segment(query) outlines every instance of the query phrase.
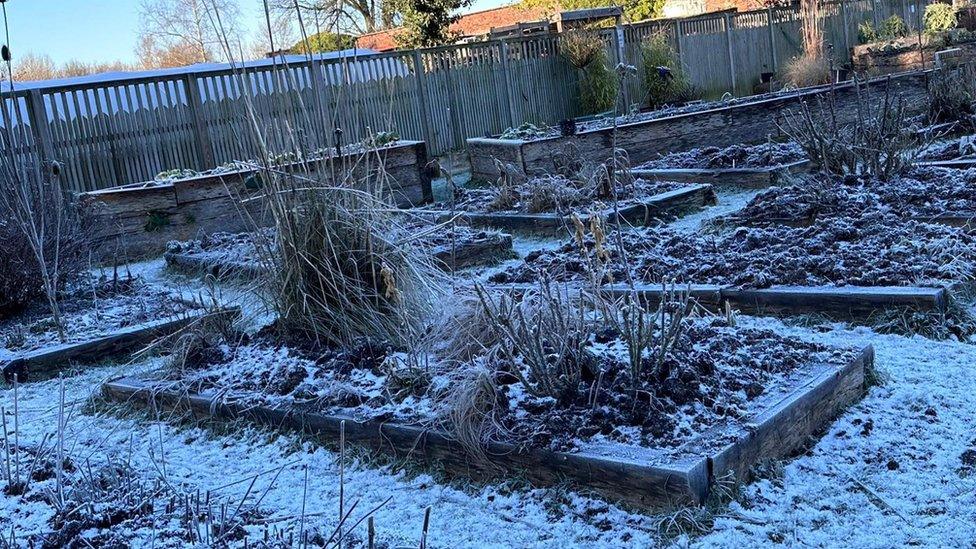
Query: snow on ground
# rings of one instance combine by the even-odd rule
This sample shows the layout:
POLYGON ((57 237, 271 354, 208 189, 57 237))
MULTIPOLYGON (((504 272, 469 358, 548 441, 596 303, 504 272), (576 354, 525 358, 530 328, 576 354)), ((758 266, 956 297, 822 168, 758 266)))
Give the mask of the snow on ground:
POLYGON ((706 207, 697 212, 680 218, 668 224, 668 227, 681 232, 690 233, 701 230, 708 221, 741 210, 755 196, 764 189, 730 188, 716 189, 717 199, 717 205, 706 207))
MULTIPOLYGON (((807 454, 785 463, 782 470, 746 487, 742 498, 718 514, 712 531, 701 537, 670 540, 678 546, 730 547, 805 546, 824 547, 971 546, 976 537, 976 371, 976 345, 876 334, 867 328, 789 326, 777 320, 740 317, 740 324, 767 327, 787 334, 835 345, 876 346, 876 363, 886 380, 837 420, 807 454)), ((230 429, 189 427, 110 409, 82 407, 101 381, 114 374, 155 365, 150 361, 139 365, 91 367, 64 379, 72 413, 66 432, 66 447, 76 462, 105 460, 125 455, 146 478, 162 478, 189 494, 198 489, 237 504, 246 494, 249 505, 261 498, 261 508, 270 513, 274 530, 298 530, 304 506, 305 527, 329 531, 336 523, 340 485, 337 454, 290 434, 280 435, 235 424, 230 429)), ((459 482, 448 483, 433 471, 410 466, 401 471, 351 448, 342 485, 348 506, 359 500, 354 518, 387 501, 374 515, 379 540, 394 546, 418 546, 425 507, 432 507, 429 547, 647 547, 663 543, 655 535, 657 518, 625 512, 613 506, 558 489, 530 489, 516 481, 463 488, 459 482)), ((33 445, 55 432, 59 383, 53 380, 20 386, 20 442, 33 445)), ((15 529, 19 540, 31 533, 49 530, 47 506, 0 493, 0 533, 15 529)), ((719 193, 720 204, 673 224, 692 231, 705 220, 741 207, 756 191, 719 193)), ((177 283, 186 294, 205 294, 206 286, 200 280, 168 274, 159 260, 130 267, 151 281, 177 283)), ((11 422, 13 390, 0 387, 0 403, 11 422)), ((222 298, 247 303, 245 290, 227 287, 222 298)), ((520 254, 553 241, 519 241, 515 247, 520 254)), ((251 527, 251 541, 262 539, 263 529, 251 527)), ((152 544, 151 533, 141 532, 143 545, 152 544)))
MULTIPOLYGON (((263 472, 249 492, 249 503, 263 496, 262 508, 271 511, 277 528, 284 529, 300 520, 307 469, 308 485, 304 503, 307 529, 315 526, 328 531, 335 525, 338 511, 339 471, 335 453, 289 435, 274 437, 267 432, 242 427, 231 435, 194 428, 177 428, 143 418, 125 419, 113 414, 83 414, 68 423, 66 447, 78 463, 91 455, 93 462, 111 456, 131 456, 131 465, 150 477, 163 476, 168 484, 183 486, 186 492, 213 490, 213 498, 225 497, 236 504, 247 492, 253 475, 263 472)), ((354 461, 344 469, 346 508, 358 501, 356 518, 391 498, 374 516, 379 540, 395 546, 418 546, 425 507, 433 507, 428 547, 525 547, 650 545, 650 518, 627 514, 602 502, 566 495, 557 490, 523 490, 499 485, 464 491, 436 482, 428 473, 411 476, 368 461, 354 461)), ((56 426, 58 381, 54 380, 20 387, 21 444, 36 444, 56 426)), ((38 506, 24 503, 18 498, 0 495, 0 532, 9 532, 13 524, 21 540, 31 533, 48 530, 38 506)), ((66 391, 78 412, 89 392, 113 371, 109 368, 95 368, 65 380, 66 391)), ((9 412, 12 406, 12 389, 0 390, 0 401, 9 412)), ((264 530, 252 531, 252 541, 261 539, 264 530)))
POLYGON ((713 532, 700 541, 704 547, 766 546, 773 542, 802 546, 825 547, 847 546, 868 547, 922 546, 929 547, 969 547, 976 538, 976 471, 965 471, 962 454, 976 448, 976 399, 976 345, 876 334, 865 328, 822 332, 786 327, 776 320, 764 319, 751 322, 813 340, 844 345, 875 345, 877 367, 888 380, 882 387, 873 387, 866 398, 838 419, 809 454, 788 463, 781 480, 765 480, 753 483, 745 490, 752 508, 733 503, 732 509, 754 520, 719 519, 713 532))
MULTIPOLYGON (((876 334, 864 328, 824 331, 786 326, 776 320, 741 318, 741 323, 761 325, 804 338, 834 344, 876 346, 878 367, 888 380, 833 424, 826 436, 806 455, 787 463, 782 477, 758 481, 746 488, 744 503, 735 503, 718 519, 713 532, 700 539, 678 539, 678 543, 714 547, 757 547, 777 543, 816 546, 966 546, 976 537, 976 476, 966 476, 962 456, 976 445, 976 401, 971 396, 976 393, 976 346, 876 334)), ((608 505, 555 490, 528 490, 497 485, 465 491, 439 482, 427 473, 412 477, 368 461, 357 461, 345 469, 346 506, 359 499, 359 509, 368 509, 392 498, 375 516, 380 539, 398 545, 418 543, 424 508, 432 506, 431 547, 502 547, 651 546, 654 518, 627 513, 608 505)), ((241 482, 216 492, 239 502, 255 472, 265 472, 256 482, 248 501, 269 490, 261 505, 276 518, 300 516, 306 467, 308 471, 306 523, 331 528, 337 514, 339 482, 335 453, 287 435, 275 438, 265 432, 243 428, 231 434, 170 425, 112 414, 87 412, 69 422, 68 446, 73 456, 108 456, 131 452, 133 465, 153 478, 164 460, 167 482, 211 491, 236 480, 241 482)), ((21 386, 21 441, 35 444, 56 425, 57 380, 21 386)), ((43 526, 17 498, 1 497, 0 502, 0 532, 15 524, 20 537, 43 526)), ((92 368, 65 381, 76 412, 92 389, 115 368, 92 368)), ((0 401, 10 415, 12 390, 0 390, 0 401)), ((294 518, 275 524, 282 529, 298 520, 294 518)))

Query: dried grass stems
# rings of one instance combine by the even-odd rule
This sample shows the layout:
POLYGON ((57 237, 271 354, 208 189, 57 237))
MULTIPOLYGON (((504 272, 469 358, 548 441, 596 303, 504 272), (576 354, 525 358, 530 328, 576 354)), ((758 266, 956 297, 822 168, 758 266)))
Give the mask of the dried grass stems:
POLYGON ((820 0, 800 0, 801 33, 803 53, 789 62, 785 70, 785 78, 791 85, 799 87, 826 84, 831 82, 830 65, 824 50, 823 16, 821 12, 820 0))
POLYGON ((892 95, 887 86, 880 100, 873 98, 870 89, 857 86, 854 121, 850 123, 842 123, 832 94, 825 99, 818 99, 818 108, 814 109, 808 102, 801 102, 797 111, 787 112, 779 128, 800 146, 808 156, 829 173, 840 175, 870 175, 886 181, 908 168, 924 147, 924 139, 910 122, 903 99, 892 95))
POLYGON ((976 63, 967 63, 956 67, 944 67, 937 72, 932 80, 929 89, 930 98, 929 115, 929 121, 937 123, 948 123, 958 126, 957 130, 966 131, 976 130, 976 63))
POLYGON ((328 186, 309 187, 295 184, 293 179, 272 173, 267 182, 265 197, 275 230, 275 241, 265 258, 271 267, 273 304, 286 331, 338 346, 349 345, 362 338, 404 345, 423 332, 432 312, 442 277, 428 249, 414 242, 417 238, 402 225, 402 220, 391 213, 392 207, 372 185, 374 180, 361 181, 357 186, 328 186))
MULTIPOLYGON (((403 346, 414 344, 427 329, 443 277, 427 248, 416 243, 418 236, 410 233, 396 214, 389 195, 390 181, 380 152, 366 150, 357 154, 337 155, 316 161, 276 164, 273 158, 311 159, 307 136, 299 129, 308 127, 308 112, 298 94, 287 94, 282 110, 290 115, 270 128, 264 127, 251 98, 245 100, 251 146, 261 152, 263 220, 251 218, 262 261, 268 268, 271 302, 284 333, 335 346, 349 346, 363 339, 403 346), (264 221, 273 227, 271 240, 257 230, 264 221), (273 154, 269 148, 272 142, 288 152, 273 154)), ((294 73, 283 70, 274 72, 284 85, 294 73)), ((246 75, 234 74, 243 81, 240 89, 251 91, 246 75)), ((212 17, 220 31, 219 12, 212 17)), ((340 97, 340 106, 351 100, 340 97)))
POLYGON ((59 303, 59 294, 64 286, 87 267, 91 224, 84 218, 74 196, 63 188, 58 178, 59 168, 56 163, 43 164, 31 154, 22 154, 15 152, 17 142, 11 127, 13 121, 6 98, 0 93, 0 99, 3 103, 3 128, 4 151, 0 155, 0 239, 0 250, 4 265, 0 269, 0 289, 8 290, 0 293, 0 314, 25 306, 41 295, 45 296, 60 339, 65 341, 66 331, 59 303))

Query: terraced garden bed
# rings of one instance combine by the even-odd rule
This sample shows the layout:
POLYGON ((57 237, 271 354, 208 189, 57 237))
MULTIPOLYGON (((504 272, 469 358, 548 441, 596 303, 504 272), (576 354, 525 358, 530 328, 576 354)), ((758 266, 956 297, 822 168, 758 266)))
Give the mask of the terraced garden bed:
POLYGON ((784 112, 794 109, 800 101, 816 101, 818 97, 832 96, 838 118, 843 123, 857 118, 857 96, 870 89, 872 101, 880 102, 886 90, 901 97, 910 109, 923 110, 927 104, 927 87, 932 71, 905 73, 878 78, 859 84, 851 82, 741 99, 726 103, 706 103, 703 108, 675 113, 640 115, 633 120, 621 119, 616 125, 585 126, 574 135, 564 137, 549 131, 525 139, 477 138, 466 140, 474 180, 494 181, 500 176, 496 161, 509 165, 530 176, 556 173, 557 163, 568 145, 582 158, 601 163, 611 157, 612 146, 625 150, 634 164, 653 160, 662 155, 699 148, 761 143, 780 136, 778 121, 784 112))
POLYGON ((595 189, 584 187, 558 175, 531 179, 510 189, 459 188, 453 203, 444 202, 432 205, 430 211, 442 220, 454 218, 474 227, 490 227, 518 233, 549 235, 560 235, 573 230, 573 216, 584 221, 595 216, 607 222, 635 225, 646 225, 680 216, 717 202, 711 185, 677 183, 667 181, 653 182, 640 178, 619 187, 616 193, 598 194, 595 189))
MULTIPOLYGON (((190 274, 207 274, 222 278, 260 279, 267 271, 261 259, 265 254, 263 246, 273 246, 273 233, 267 230, 259 243, 252 233, 218 233, 204 239, 170 242, 164 257, 168 265, 178 271, 190 274)), ((423 236, 419 245, 430 246, 432 255, 442 268, 450 271, 491 264, 514 257, 513 242, 511 235, 492 230, 476 229, 461 224, 452 226, 441 226, 423 236)), ((421 230, 422 225, 417 224, 417 229, 421 230)))
MULTIPOLYGON (((498 284, 529 283, 545 278, 586 287, 595 279, 607 283, 624 283, 631 279, 640 285, 659 285, 665 282, 718 285, 721 297, 748 310, 795 313, 819 312, 828 315, 862 320, 888 315, 888 308, 915 310, 941 322, 949 302, 946 290, 959 290, 971 284, 976 263, 976 236, 961 229, 902 219, 892 214, 872 210, 860 217, 825 218, 801 228, 778 225, 766 227, 742 227, 715 234, 692 235, 663 229, 624 232, 620 234, 569 241, 557 249, 528 253, 523 263, 493 275, 491 281, 498 284)), ((969 333, 973 324, 965 319, 948 324, 940 336, 969 333)))

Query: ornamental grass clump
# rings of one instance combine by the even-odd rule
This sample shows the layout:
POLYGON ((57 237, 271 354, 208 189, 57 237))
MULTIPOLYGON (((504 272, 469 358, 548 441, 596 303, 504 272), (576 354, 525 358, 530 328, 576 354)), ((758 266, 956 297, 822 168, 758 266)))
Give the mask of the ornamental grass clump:
POLYGON ((605 44, 599 33, 586 29, 575 29, 561 35, 560 53, 569 63, 579 71, 579 103, 582 114, 592 114, 607 111, 614 108, 620 84, 616 73, 609 65, 610 61, 605 44))
POLYGON ((801 30, 803 53, 790 61, 785 69, 785 80, 790 84, 796 87, 812 86, 830 83, 830 65, 824 50, 824 41, 823 18, 818 0, 802 0, 800 4, 801 30))
POLYGON ((432 313, 441 275, 428 248, 415 242, 421 235, 412 235, 381 190, 388 184, 378 166, 366 180, 354 181, 344 177, 335 184, 325 178, 299 177, 271 172, 266 189, 267 206, 274 228, 274 241, 265 246, 265 259, 270 268, 273 301, 281 326, 286 332, 333 345, 348 346, 362 339, 406 346, 424 329, 432 313))
POLYGON ((667 34, 660 32, 647 36, 641 43, 641 62, 644 78, 643 82, 649 106, 655 108, 678 102, 686 95, 688 90, 692 87, 681 64, 676 50, 671 46, 667 34))

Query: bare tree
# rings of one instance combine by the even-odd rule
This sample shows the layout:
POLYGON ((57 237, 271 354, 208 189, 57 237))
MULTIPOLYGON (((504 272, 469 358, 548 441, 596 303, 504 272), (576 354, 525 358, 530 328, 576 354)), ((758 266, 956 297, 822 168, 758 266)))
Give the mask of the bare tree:
POLYGON ((215 29, 215 17, 218 12, 227 34, 232 36, 237 34, 240 14, 236 0, 143 0, 140 6, 142 37, 137 48, 137 54, 145 67, 174 66, 222 60, 221 36, 215 29))
POLYGON ((43 54, 35 54, 30 52, 16 59, 13 68, 13 76, 15 81, 19 82, 45 80, 53 78, 57 75, 57 69, 55 64, 49 55, 43 54))
POLYGON ((327 31, 348 34, 362 34, 393 27, 399 20, 394 0, 270 0, 270 7, 275 14, 289 14, 293 20, 297 20, 296 11, 301 11, 301 16, 308 34, 315 34, 327 31))

